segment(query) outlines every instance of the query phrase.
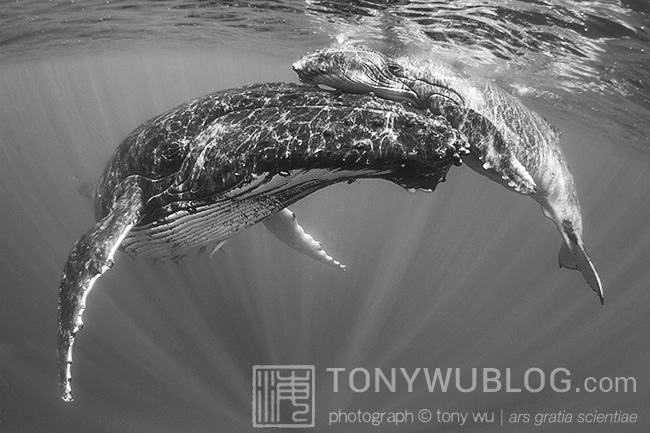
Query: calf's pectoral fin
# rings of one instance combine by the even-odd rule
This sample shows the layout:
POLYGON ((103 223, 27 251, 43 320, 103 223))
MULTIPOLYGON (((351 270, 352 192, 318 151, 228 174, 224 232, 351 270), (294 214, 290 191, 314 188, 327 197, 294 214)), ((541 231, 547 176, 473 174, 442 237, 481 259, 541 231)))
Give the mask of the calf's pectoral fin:
POLYGON ((65 265, 60 288, 58 310, 58 329, 57 356, 59 383, 62 397, 65 401, 72 401, 71 382, 72 351, 75 335, 83 326, 82 315, 86 305, 86 299, 97 278, 113 266, 113 257, 125 236, 138 221, 143 207, 142 190, 136 184, 125 188, 117 200, 111 212, 76 242, 65 265))
POLYGON ((496 177, 495 181, 506 187, 522 194, 534 194, 536 190, 536 183, 526 168, 516 157, 512 149, 512 143, 508 143, 506 139, 490 120, 472 110, 460 110, 462 120, 462 128, 470 138, 471 153, 475 153, 482 163, 481 168, 492 173, 492 177, 496 177))
POLYGON ((496 181, 506 187, 522 194, 534 194, 536 191, 536 184, 531 175, 519 160, 507 148, 501 149, 488 145, 494 140, 485 140, 478 144, 475 151, 479 160, 482 162, 481 168, 488 171, 493 171, 498 177, 496 181))
POLYGON ((531 175, 525 167, 516 157, 511 148, 512 144, 507 142, 501 133, 490 120, 473 110, 460 107, 452 104, 441 102, 440 97, 434 95, 429 98, 429 106, 433 113, 440 112, 449 120, 451 124, 466 136, 470 144, 470 154, 462 159, 465 163, 476 172, 485 176, 507 188, 523 194, 535 194, 537 186, 531 175))
POLYGON ((263 221, 265 226, 281 241, 291 248, 319 261, 341 270, 346 270, 346 266, 342 264, 327 254, 313 237, 306 233, 302 227, 298 224, 295 214, 286 208, 269 217, 263 221))
POLYGON ((508 153, 502 158, 507 161, 503 168, 499 172, 504 180, 507 182, 509 187, 522 194, 534 194, 536 191, 536 184, 531 175, 515 156, 510 153, 508 153))
MULTIPOLYGON (((574 270, 578 270, 582 273, 585 280, 592 289, 598 296, 602 304, 604 301, 604 296, 601 282, 599 276, 582 243, 568 223, 569 228, 562 231, 564 241, 560 249, 558 259, 560 267, 574 270)), ((567 223, 562 225, 567 228, 567 223)))
POLYGON ((510 170, 506 171, 502 169, 497 170, 494 163, 485 162, 485 158, 482 158, 477 149, 471 149, 469 154, 462 158, 463 162, 474 171, 484 176, 508 189, 510 189, 525 195, 536 193, 536 184, 530 175, 517 160, 512 166, 514 167, 521 166, 521 170, 510 170))

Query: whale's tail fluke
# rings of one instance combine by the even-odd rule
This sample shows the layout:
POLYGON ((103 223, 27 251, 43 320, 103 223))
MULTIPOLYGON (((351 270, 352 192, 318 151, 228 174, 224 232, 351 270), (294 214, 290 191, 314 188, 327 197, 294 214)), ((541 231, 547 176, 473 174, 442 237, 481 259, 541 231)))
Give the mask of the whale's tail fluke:
POLYGON ((574 231, 568 233, 564 232, 563 236, 565 239, 560 249, 559 256, 559 263, 560 267, 576 270, 579 270, 588 284, 599 297, 602 305, 604 302, 604 298, 602 286, 599 276, 584 247, 581 241, 576 236, 574 231))

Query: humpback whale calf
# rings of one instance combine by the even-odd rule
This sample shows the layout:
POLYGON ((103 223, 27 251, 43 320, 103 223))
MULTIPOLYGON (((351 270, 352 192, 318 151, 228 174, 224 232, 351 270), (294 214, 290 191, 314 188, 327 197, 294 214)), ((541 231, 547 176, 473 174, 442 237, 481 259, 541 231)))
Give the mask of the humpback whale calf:
POLYGON ((462 159, 470 168, 511 190, 530 196, 539 203, 545 216, 553 221, 564 239, 559 254, 560 267, 579 270, 603 303, 603 293, 601 281, 584 247, 582 217, 574 181, 559 144, 560 133, 544 119, 524 106, 518 99, 486 81, 480 81, 460 75, 445 65, 427 58, 417 58, 410 56, 390 56, 363 46, 343 45, 338 47, 324 49, 305 56, 294 63, 293 67, 302 82, 317 85, 324 85, 345 92, 364 94, 369 93, 391 100, 399 101, 444 117, 468 139, 471 153, 462 159))
POLYGON ((72 349, 76 334, 83 326, 82 317, 89 293, 97 279, 112 266, 118 248, 131 255, 177 259, 194 250, 211 246, 214 251, 237 232, 261 221, 286 244, 319 260, 338 268, 344 267, 324 252, 316 241, 304 232, 287 206, 324 187, 361 178, 385 179, 410 190, 432 191, 445 177, 452 164, 460 164, 462 156, 469 152, 466 140, 444 117, 431 116, 402 104, 368 95, 335 94, 308 86, 289 83, 267 83, 220 91, 185 103, 144 123, 129 134, 117 148, 107 165, 95 191, 95 210, 97 223, 76 242, 64 267, 59 296, 57 356, 60 389, 63 400, 72 401, 71 386, 72 349))

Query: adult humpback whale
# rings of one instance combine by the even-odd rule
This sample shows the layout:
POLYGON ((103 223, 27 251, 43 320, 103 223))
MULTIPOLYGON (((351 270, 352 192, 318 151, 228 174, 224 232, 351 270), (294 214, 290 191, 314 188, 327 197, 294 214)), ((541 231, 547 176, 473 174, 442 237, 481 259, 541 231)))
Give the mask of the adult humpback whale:
POLYGON ((584 247, 582 217, 574 181, 559 144, 559 132, 541 117, 528 109, 516 98, 487 82, 481 82, 459 75, 444 65, 428 59, 400 56, 391 57, 369 48, 351 45, 324 49, 301 58, 293 66, 302 82, 326 85, 342 91, 354 93, 372 93, 387 99, 404 102, 437 115, 444 115, 451 124, 467 137, 470 144, 470 154, 463 158, 464 162, 477 172, 512 190, 529 195, 541 205, 544 215, 553 221, 564 240, 559 253, 559 266, 580 270, 588 284, 603 302, 603 292, 600 279, 584 247))
POLYGON ((72 401, 70 381, 74 336, 82 327, 82 317, 88 294, 99 276, 112 267, 114 255, 119 248, 132 255, 177 258, 194 249, 214 245, 219 246, 238 231, 264 220, 272 231, 289 245, 335 267, 342 266, 322 251, 317 243, 304 232, 286 206, 328 185, 360 178, 386 179, 406 188, 432 191, 444 178, 451 164, 459 164, 462 156, 468 152, 466 140, 442 117, 433 117, 401 104, 369 96, 337 95, 307 86, 287 83, 254 85, 217 92, 185 103, 143 124, 128 135, 113 154, 97 187, 95 198, 97 224, 76 242, 65 265, 59 294, 58 357, 59 379, 63 400, 72 401))

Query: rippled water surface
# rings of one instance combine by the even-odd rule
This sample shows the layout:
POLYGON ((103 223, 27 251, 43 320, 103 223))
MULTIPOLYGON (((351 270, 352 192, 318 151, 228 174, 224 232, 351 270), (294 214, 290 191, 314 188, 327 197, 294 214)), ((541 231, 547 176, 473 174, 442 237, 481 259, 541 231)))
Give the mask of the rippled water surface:
POLYGON ((470 431, 637 432, 649 430, 650 370, 650 225, 650 121, 650 8, 645 1, 343 1, 21 1, 0 4, 0 243, 4 250, 0 271, 0 432, 92 431, 177 432, 251 431, 251 368, 257 364, 313 364, 317 367, 316 431, 470 431), (235 237, 214 258, 192 255, 174 265, 118 254, 115 267, 96 284, 75 349, 75 401, 67 405, 58 396, 55 367, 56 307, 61 270, 72 245, 94 222, 91 202, 75 191, 75 180, 97 178, 118 142, 141 122, 192 97, 253 82, 297 80, 290 64, 307 52, 343 41, 383 43, 395 50, 435 56, 468 73, 487 78, 511 92, 562 130, 562 145, 574 176, 583 211, 586 244, 603 280, 607 301, 601 307, 578 273, 557 268, 558 233, 532 200, 515 195, 462 167, 452 169, 447 182, 432 194, 409 194, 387 181, 367 181, 329 187, 292 206, 307 229, 349 267, 343 274, 292 252, 257 225, 235 237), (516 376, 531 368, 568 368, 576 383, 588 377, 635 377, 637 392, 558 393, 548 389, 538 393, 428 392, 422 387, 410 392, 333 392, 328 367, 401 368, 510 368, 516 376), (328 425, 329 411, 422 410, 530 413, 637 412, 636 425, 513 424, 429 425, 328 425))

